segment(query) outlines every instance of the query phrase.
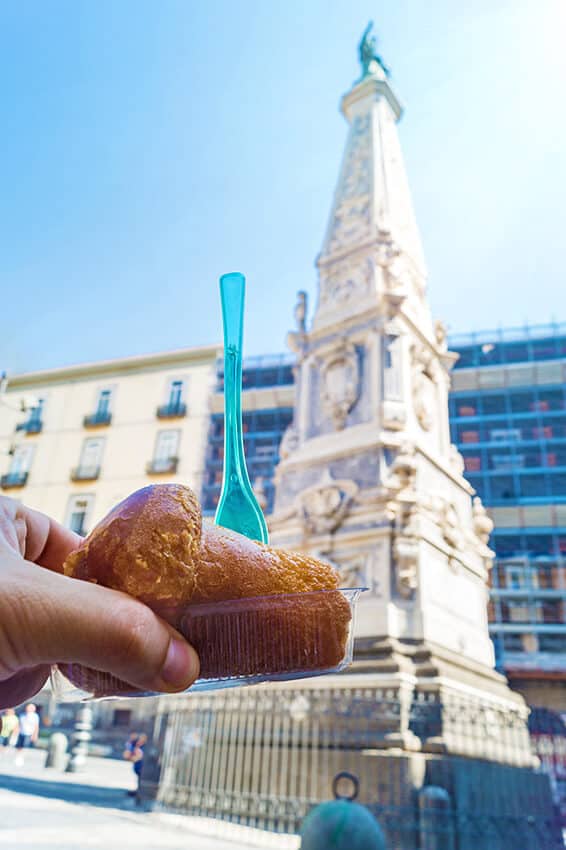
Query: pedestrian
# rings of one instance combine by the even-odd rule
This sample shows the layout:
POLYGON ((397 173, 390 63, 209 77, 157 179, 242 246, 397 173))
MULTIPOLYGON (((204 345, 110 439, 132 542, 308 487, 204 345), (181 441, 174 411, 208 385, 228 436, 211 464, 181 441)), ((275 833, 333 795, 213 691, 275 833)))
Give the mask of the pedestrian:
POLYGON ((21 705, 38 693, 48 679, 51 665, 60 662, 81 664, 112 675, 143 691, 182 691, 189 687, 198 675, 198 657, 182 636, 144 604, 119 592, 85 581, 71 580, 61 574, 64 560, 82 541, 81 537, 44 515, 0 494, 0 575, 2 579, 0 598, 0 709, 21 705))
POLYGON ((135 733, 131 733, 123 754, 124 758, 132 763, 133 769, 137 779, 137 784, 136 789, 127 792, 128 796, 133 796, 138 797, 140 788, 140 784, 144 757, 144 749, 147 742, 147 736, 145 733, 139 734, 135 733))
POLYGON ((8 709, 1 715, 0 730, 0 746, 7 747, 14 744, 19 732, 19 721, 14 709, 8 709))
POLYGON ((39 733, 39 717, 35 705, 31 703, 26 706, 25 710, 19 717, 19 732, 16 747, 19 753, 15 764, 23 765, 23 756, 22 752, 24 748, 33 747, 37 741, 39 733))

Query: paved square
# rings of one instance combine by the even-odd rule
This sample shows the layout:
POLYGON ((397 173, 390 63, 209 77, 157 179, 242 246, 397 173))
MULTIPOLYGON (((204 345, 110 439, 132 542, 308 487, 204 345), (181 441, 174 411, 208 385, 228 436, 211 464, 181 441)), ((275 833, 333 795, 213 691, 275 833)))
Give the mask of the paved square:
POLYGON ((23 766, 16 763, 14 750, 0 750, 0 847, 4 850, 116 850, 126 848, 143 850, 242 850, 246 845, 196 833, 187 827, 183 818, 163 818, 159 814, 136 810, 136 802, 125 793, 136 784, 130 764, 99 758, 89 758, 85 773, 69 774, 44 768, 45 752, 27 750, 23 766))

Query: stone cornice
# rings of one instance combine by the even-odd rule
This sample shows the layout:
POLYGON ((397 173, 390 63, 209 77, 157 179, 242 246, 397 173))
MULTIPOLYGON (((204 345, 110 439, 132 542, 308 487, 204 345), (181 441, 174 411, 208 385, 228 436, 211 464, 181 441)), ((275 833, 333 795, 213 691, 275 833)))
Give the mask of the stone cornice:
POLYGON ((46 370, 17 374, 8 377, 8 391, 33 386, 71 382, 85 378, 94 378, 101 376, 127 374, 178 366, 194 366, 214 363, 222 353, 222 347, 218 345, 209 345, 115 359, 67 366, 46 370))

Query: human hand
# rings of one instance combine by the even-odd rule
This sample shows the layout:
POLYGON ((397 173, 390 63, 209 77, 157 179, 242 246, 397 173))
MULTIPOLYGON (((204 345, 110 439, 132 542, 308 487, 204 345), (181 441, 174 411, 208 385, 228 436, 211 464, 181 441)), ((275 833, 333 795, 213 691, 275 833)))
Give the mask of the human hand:
POLYGON ((111 674, 137 689, 176 693, 189 687, 198 676, 199 664, 196 652, 178 633, 142 603, 122 593, 61 575, 63 560, 82 542, 80 537, 44 515, 6 497, 0 496, 0 709, 20 704, 38 692, 47 680, 51 665, 60 662, 75 663, 111 674))

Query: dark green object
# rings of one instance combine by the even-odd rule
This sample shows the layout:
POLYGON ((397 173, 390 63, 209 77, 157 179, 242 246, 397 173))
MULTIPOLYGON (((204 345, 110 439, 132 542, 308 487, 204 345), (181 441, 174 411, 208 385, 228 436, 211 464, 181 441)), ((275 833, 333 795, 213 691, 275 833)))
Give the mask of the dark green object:
POLYGON ((358 794, 358 779, 350 774, 343 773, 336 775, 333 786, 336 799, 319 805, 308 814, 304 821, 301 833, 301 850, 386 850, 385 838, 377 821, 365 807, 352 801, 358 794), (354 784, 354 791, 350 797, 339 797, 336 788, 340 779, 348 779, 354 784))
POLYGON ((362 67, 362 79, 371 74, 376 62, 381 68, 387 77, 391 73, 384 63, 382 59, 377 53, 377 40, 375 36, 371 34, 373 27, 373 21, 370 21, 365 30, 358 48, 359 56, 359 60, 362 67))

